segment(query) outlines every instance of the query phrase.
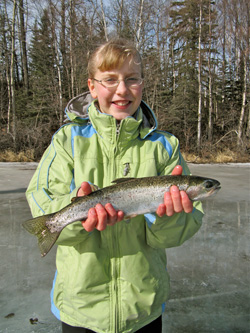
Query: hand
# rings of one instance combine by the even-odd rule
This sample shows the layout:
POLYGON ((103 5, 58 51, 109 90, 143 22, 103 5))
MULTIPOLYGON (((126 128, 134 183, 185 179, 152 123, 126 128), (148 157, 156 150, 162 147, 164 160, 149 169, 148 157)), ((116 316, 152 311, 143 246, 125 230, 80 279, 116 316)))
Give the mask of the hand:
MULTIPOLYGON (((193 209, 193 205, 185 191, 179 191, 178 187, 174 185, 170 187, 170 191, 165 193, 164 196, 164 204, 160 204, 156 212, 159 217, 161 217, 165 215, 170 216, 174 215, 174 213, 179 213, 183 211, 186 213, 191 213, 193 209)), ((182 175, 182 167, 179 165, 177 165, 172 172, 172 175, 182 175)))
MULTIPOLYGON (((88 216, 87 220, 81 222, 85 230, 89 232, 94 230, 95 228, 100 231, 106 229, 107 225, 113 225, 118 222, 119 222, 124 219, 124 213, 121 211, 116 211, 112 205, 112 204, 108 203, 104 206, 98 203, 95 207, 90 208, 88 212, 88 216)), ((83 182, 81 185, 80 189, 78 191, 77 196, 82 196, 90 194, 92 192, 92 188, 90 184, 87 182, 83 182)))

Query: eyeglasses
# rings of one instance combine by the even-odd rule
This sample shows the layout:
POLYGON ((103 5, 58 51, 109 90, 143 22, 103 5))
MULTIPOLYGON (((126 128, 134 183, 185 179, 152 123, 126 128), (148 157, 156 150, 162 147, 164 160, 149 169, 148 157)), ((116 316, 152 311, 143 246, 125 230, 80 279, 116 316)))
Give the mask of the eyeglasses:
POLYGON ((103 87, 108 88, 116 88, 122 80, 125 84, 127 88, 138 88, 143 82, 143 78, 129 77, 124 79, 120 80, 117 80, 113 78, 109 78, 101 80, 96 80, 98 79, 93 78, 93 80, 101 84, 103 87))

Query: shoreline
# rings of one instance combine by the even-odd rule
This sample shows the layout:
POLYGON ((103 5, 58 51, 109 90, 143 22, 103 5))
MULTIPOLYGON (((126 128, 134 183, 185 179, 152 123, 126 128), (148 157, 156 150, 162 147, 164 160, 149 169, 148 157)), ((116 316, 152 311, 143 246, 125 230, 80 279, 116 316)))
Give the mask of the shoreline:
MULTIPOLYGON (((225 166, 250 166, 250 162, 217 162, 201 163, 197 163, 186 161, 187 164, 191 166, 210 166, 208 165, 215 166, 220 166, 218 165, 225 166)), ((40 162, 16 162, 0 161, 0 167, 9 166, 27 166, 25 167, 29 166, 32 170, 33 166, 36 169, 39 163, 40 162)))

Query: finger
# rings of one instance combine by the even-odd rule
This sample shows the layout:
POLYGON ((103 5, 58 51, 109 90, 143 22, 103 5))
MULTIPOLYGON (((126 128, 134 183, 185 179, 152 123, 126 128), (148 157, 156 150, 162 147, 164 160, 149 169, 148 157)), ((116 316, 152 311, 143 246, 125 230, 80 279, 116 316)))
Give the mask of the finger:
POLYGON ((182 175, 182 173, 183 169, 181 165, 177 165, 177 167, 176 165, 171 174, 171 175, 178 176, 178 175, 182 175))
POLYGON ((166 208, 165 204, 160 204, 157 209, 156 214, 160 217, 164 216, 166 213, 166 208))
POLYGON ((180 191, 181 198, 182 202, 183 210, 184 208, 185 213, 191 213, 193 209, 193 203, 189 198, 186 192, 182 191, 180 191))
POLYGON ((87 182, 82 182, 81 185, 80 189, 78 191, 77 196, 82 196, 90 194, 92 191, 90 184, 87 182))
POLYGON ((124 213, 125 212, 118 210, 117 213, 117 222, 121 222, 120 221, 124 220, 124 216, 125 218, 124 213))
POLYGON ((165 192, 164 195, 164 203, 166 208, 165 213, 168 216, 172 216, 174 213, 174 207, 172 197, 170 192, 165 192))
POLYGON ((124 215, 123 211, 116 211, 112 204, 109 203, 105 205, 105 208, 108 214, 108 220, 107 224, 109 225, 113 225, 118 222, 122 221, 124 219, 124 215))
POLYGON ((112 225, 116 223, 117 221, 117 212, 113 206, 111 205, 113 204, 107 203, 105 206, 106 212, 107 210, 108 219, 107 224, 112 225))
POLYGON ((96 226, 98 217, 96 212, 95 208, 90 208, 88 212, 88 216, 87 220, 81 222, 82 224, 82 225, 87 232, 89 232, 93 231, 96 226))
POLYGON ((177 186, 173 185, 172 187, 171 185, 170 191, 173 204, 173 206, 174 212, 178 213, 182 211, 183 210, 182 201, 179 189, 177 186))
POLYGON ((106 210, 103 205, 99 204, 98 203, 95 207, 95 208, 97 215, 97 220, 96 229, 100 231, 105 230, 107 225, 108 219, 108 214, 106 210))

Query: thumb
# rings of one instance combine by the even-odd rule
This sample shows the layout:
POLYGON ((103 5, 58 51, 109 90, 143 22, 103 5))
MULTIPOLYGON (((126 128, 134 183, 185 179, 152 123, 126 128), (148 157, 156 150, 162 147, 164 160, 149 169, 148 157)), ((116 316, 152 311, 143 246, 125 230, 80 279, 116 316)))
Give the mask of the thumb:
POLYGON ((183 169, 181 165, 177 165, 177 167, 176 165, 171 174, 171 175, 176 176, 182 175, 182 173, 183 169))
POLYGON ((78 198, 80 196, 84 196, 90 194, 92 192, 91 185, 87 182, 83 182, 82 181, 81 186, 78 191, 77 194, 78 198))

